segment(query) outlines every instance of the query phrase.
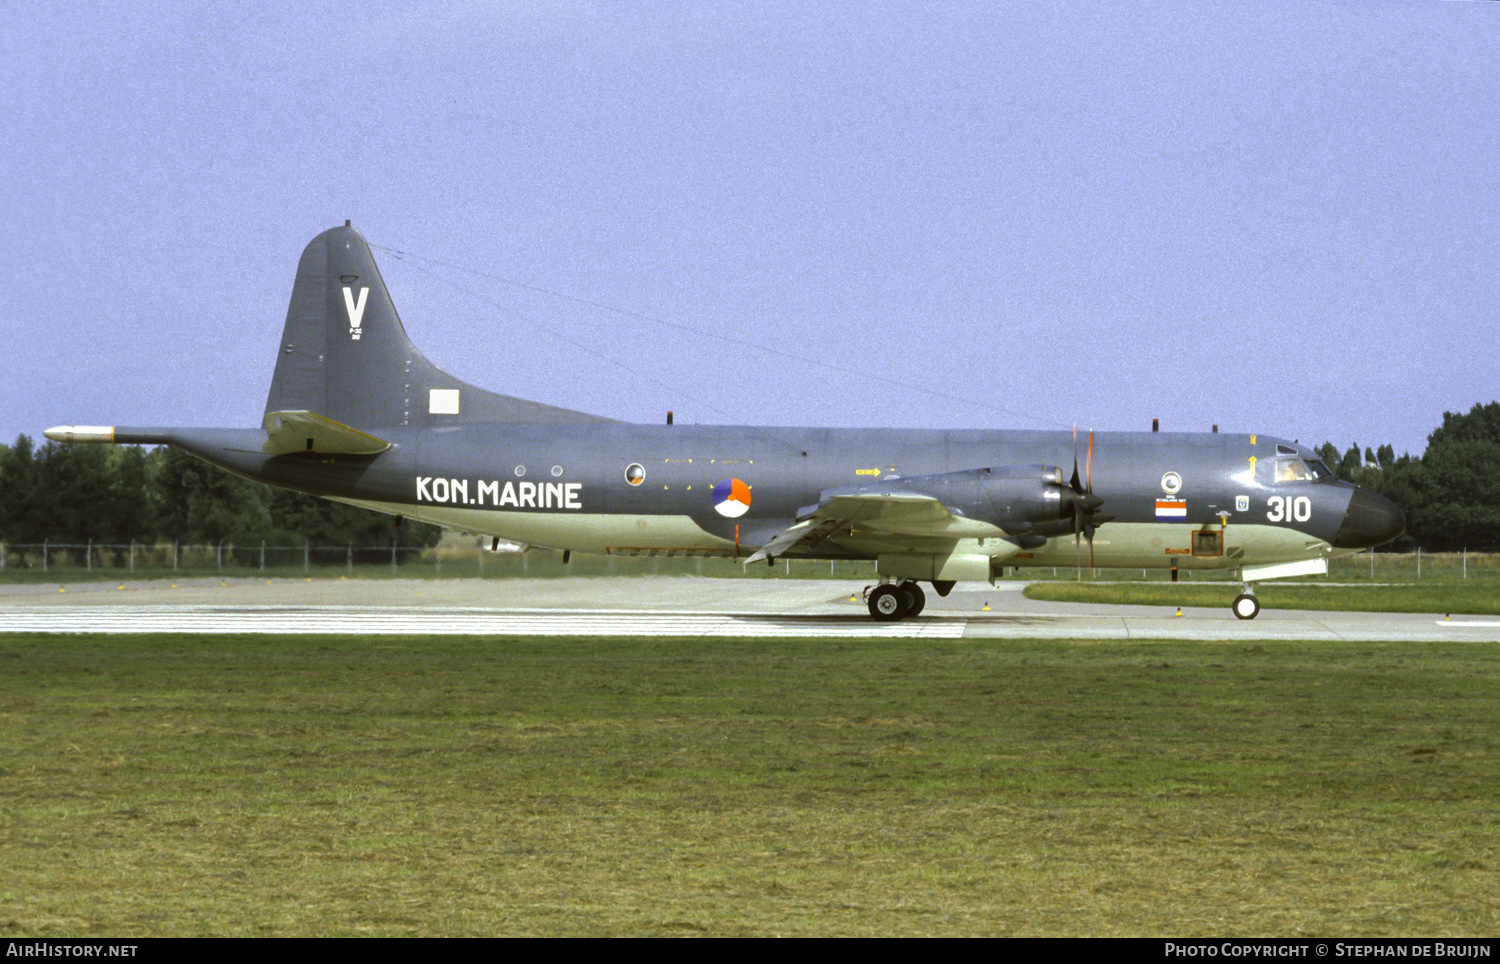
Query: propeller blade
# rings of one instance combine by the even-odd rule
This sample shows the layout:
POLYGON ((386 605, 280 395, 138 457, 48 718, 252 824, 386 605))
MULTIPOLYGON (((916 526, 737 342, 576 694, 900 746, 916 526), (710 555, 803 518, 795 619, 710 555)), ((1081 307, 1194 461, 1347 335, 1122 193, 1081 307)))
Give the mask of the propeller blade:
POLYGON ((1081 546, 1080 535, 1088 541, 1091 571, 1096 570, 1094 534, 1097 527, 1114 518, 1113 514, 1098 511, 1105 501, 1093 492, 1094 431, 1089 429, 1084 467, 1085 476, 1080 479, 1078 444, 1078 430, 1075 422, 1073 433, 1073 470, 1067 488, 1059 486, 1062 496, 1072 511, 1072 526, 1075 544, 1075 556, 1079 579, 1082 579, 1081 546))
POLYGON ((1090 429, 1088 437, 1087 462, 1087 492, 1092 494, 1093 488, 1093 469, 1094 431, 1090 429))
POLYGON ((1080 534, 1086 539, 1089 545, 1090 569, 1096 574, 1094 532, 1098 525, 1114 517, 1110 514, 1097 512, 1104 500, 1093 492, 1093 467, 1094 433, 1092 429, 1088 432, 1084 479, 1080 479, 1078 459, 1078 433, 1076 423, 1074 429, 1074 465, 1066 498, 1072 509, 1076 564, 1080 581, 1082 574, 1080 534))
POLYGON ((1082 493, 1083 489, 1080 483, 1078 457, 1077 434, 1076 422, 1073 429, 1073 469, 1070 481, 1070 486, 1075 493, 1082 493))

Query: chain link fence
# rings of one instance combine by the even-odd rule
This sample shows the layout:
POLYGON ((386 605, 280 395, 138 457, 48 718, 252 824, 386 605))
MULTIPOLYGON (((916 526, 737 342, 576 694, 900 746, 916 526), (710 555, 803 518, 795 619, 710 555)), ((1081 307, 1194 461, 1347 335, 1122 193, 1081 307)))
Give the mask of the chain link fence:
POLYGON ((135 573, 299 570, 306 574, 341 564, 348 569, 358 566, 383 565, 393 567, 431 550, 394 544, 388 547, 303 545, 239 545, 226 542, 218 545, 154 544, 65 543, 45 541, 41 543, 0 543, 0 572, 30 571, 135 573))
POLYGON ((320 545, 223 545, 67 543, 0 543, 0 579, 151 578, 203 575, 248 576, 379 576, 476 578, 579 575, 618 576, 641 575, 693 575, 724 577, 874 579, 873 560, 777 560, 772 567, 763 563, 748 567, 730 555, 706 556, 670 551, 611 555, 577 554, 503 544, 498 552, 490 550, 491 540, 448 540, 436 547, 405 546, 395 543, 387 547, 320 545))

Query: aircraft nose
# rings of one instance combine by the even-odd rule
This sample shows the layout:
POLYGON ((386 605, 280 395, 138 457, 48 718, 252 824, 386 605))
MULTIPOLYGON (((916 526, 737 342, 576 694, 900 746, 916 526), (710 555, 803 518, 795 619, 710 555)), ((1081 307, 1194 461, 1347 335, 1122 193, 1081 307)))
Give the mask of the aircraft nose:
POLYGON ((1355 488, 1342 523, 1331 543, 1335 548, 1367 548, 1381 545, 1396 539, 1405 530, 1405 520, 1401 511, 1394 503, 1364 488, 1355 488))

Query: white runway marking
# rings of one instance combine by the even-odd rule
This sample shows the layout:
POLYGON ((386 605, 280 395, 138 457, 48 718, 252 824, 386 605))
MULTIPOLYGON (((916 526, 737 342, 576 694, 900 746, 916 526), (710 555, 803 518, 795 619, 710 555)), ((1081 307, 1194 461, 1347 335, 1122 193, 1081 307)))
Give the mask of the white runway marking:
POLYGON ((348 634, 456 635, 588 635, 898 637, 958 638, 964 635, 968 619, 955 615, 878 624, 864 616, 785 616, 719 612, 690 613, 660 610, 586 610, 469 608, 245 606, 191 605, 187 606, 9 607, 0 612, 0 631, 65 633, 348 634))

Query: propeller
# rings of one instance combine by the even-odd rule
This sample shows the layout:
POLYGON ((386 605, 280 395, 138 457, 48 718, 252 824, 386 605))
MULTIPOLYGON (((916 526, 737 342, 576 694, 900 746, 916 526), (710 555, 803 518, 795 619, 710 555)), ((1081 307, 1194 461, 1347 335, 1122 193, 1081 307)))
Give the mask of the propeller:
MULTIPOLYGON (((1093 492, 1093 468, 1094 432, 1090 430, 1088 436, 1084 479, 1080 480, 1078 458, 1077 429, 1075 424, 1074 431, 1074 466, 1068 489, 1063 489, 1066 500, 1072 509, 1076 556, 1080 553, 1079 535, 1085 536, 1089 546, 1091 572, 1095 569, 1094 534, 1097 527, 1115 518, 1111 513, 1098 511, 1104 500, 1093 492)), ((1081 580, 1081 555, 1078 561, 1079 576, 1081 580)))

